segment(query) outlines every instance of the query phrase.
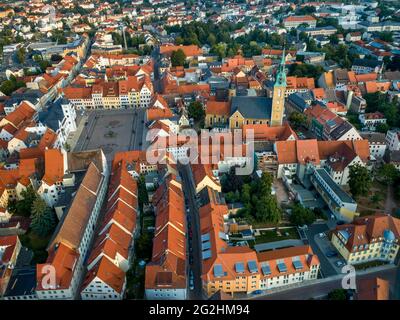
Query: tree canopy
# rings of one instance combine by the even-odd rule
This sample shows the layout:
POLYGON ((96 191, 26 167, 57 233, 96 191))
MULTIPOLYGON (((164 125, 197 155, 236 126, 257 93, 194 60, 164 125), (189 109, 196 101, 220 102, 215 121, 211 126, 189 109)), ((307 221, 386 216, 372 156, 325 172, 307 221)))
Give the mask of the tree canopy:
POLYGON ((350 191, 354 198, 356 198, 360 196, 367 196, 371 186, 371 178, 367 168, 358 164, 357 164, 350 166, 349 175, 349 183, 350 191))
POLYGON ((303 207, 300 203, 296 203, 291 207, 292 211, 290 217, 290 222, 295 225, 297 226, 308 225, 312 224, 316 219, 315 212, 310 209, 303 207))
POLYGON ((178 50, 172 52, 171 59, 171 63, 173 67, 179 66, 183 66, 185 62, 186 58, 186 56, 182 49, 178 49, 178 50))
POLYGON ((48 207, 44 200, 38 197, 33 201, 31 210, 33 215, 32 221, 30 226, 34 233, 42 237, 46 236, 52 232, 56 226, 57 222, 56 216, 53 210, 48 207))
POLYGON ((273 179, 272 175, 264 171, 261 177, 262 178, 254 180, 249 183, 242 184, 241 191, 241 201, 243 204, 244 208, 239 210, 237 214, 238 217, 242 217, 251 223, 252 222, 262 222, 273 223, 275 224, 279 222, 281 218, 281 209, 278 204, 275 196, 271 194, 273 179))

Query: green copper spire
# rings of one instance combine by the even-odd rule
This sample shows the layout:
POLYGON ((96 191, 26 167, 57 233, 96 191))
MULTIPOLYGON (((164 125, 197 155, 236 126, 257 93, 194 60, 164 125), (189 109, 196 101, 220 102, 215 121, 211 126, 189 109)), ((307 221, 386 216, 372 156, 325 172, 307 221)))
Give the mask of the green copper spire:
POLYGON ((285 59, 285 46, 283 49, 281 61, 278 71, 276 75, 276 79, 275 86, 284 87, 286 87, 286 78, 285 59))

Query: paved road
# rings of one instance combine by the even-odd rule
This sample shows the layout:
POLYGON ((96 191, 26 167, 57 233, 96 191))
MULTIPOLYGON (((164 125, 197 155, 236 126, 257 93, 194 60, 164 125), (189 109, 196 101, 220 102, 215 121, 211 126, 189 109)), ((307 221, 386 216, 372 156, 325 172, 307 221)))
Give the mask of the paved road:
POLYGON ((318 245, 315 240, 315 236, 319 234, 320 233, 325 232, 329 230, 328 226, 325 223, 321 224, 314 224, 308 227, 307 233, 307 237, 310 245, 311 245, 313 251, 318 257, 320 261, 321 265, 321 270, 323 277, 327 277, 338 274, 337 273, 337 271, 336 271, 328 260, 328 259, 322 251, 318 245))
POLYGON ((159 70, 160 58, 159 48, 158 46, 154 46, 154 48, 151 54, 152 57, 154 62, 154 81, 153 79, 154 88, 155 92, 160 93, 161 93, 162 90, 161 89, 160 77, 161 77, 159 70))
POLYGON ((389 187, 388 185, 387 195, 385 205, 385 212, 391 214, 393 214, 395 209, 397 208, 397 204, 394 198, 394 192, 393 187, 391 184, 389 187))
MULTIPOLYGON (((179 171, 182 178, 184 194, 188 201, 192 233, 193 263, 189 268, 193 271, 194 277, 194 290, 189 291, 189 300, 196 300, 203 299, 202 293, 201 270, 202 265, 201 248, 200 226, 199 217, 198 206, 196 202, 195 192, 193 178, 191 171, 190 165, 184 165, 178 164, 179 171)), ((189 242, 188 245, 189 248, 189 242)))
MULTIPOLYGON (((255 300, 307 300, 313 298, 319 298, 326 297, 329 292, 335 289, 341 288, 341 278, 337 279, 336 280, 336 276, 333 280, 321 283, 310 284, 310 285, 290 289, 278 293, 272 294, 266 296, 255 298, 255 300)), ((396 280, 400 278, 399 273, 400 275, 399 267, 394 266, 391 268, 386 268, 382 270, 361 275, 358 276, 357 279, 363 279, 372 278, 377 276, 389 281, 391 285, 391 292, 398 298, 398 291, 396 295, 395 290, 399 288, 396 280)))

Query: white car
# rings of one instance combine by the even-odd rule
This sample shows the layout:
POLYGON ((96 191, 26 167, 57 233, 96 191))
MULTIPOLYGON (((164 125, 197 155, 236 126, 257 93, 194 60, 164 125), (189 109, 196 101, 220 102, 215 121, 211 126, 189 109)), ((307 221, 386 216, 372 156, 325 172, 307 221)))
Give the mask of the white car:
POLYGON ((319 237, 322 238, 326 237, 325 236, 325 233, 319 233, 319 237))

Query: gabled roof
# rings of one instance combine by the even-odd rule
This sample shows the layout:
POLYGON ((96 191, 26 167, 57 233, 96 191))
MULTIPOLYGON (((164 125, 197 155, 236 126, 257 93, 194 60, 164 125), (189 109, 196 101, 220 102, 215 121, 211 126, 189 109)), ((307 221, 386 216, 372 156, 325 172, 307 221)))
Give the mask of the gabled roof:
POLYGON ((50 186, 54 184, 63 180, 64 172, 64 156, 59 149, 49 149, 44 151, 45 159, 45 173, 42 179, 46 184, 50 186))
POLYGON ((96 279, 96 278, 100 280, 121 295, 126 279, 125 272, 124 272, 109 260, 105 257, 102 257, 91 270, 89 270, 87 274, 82 286, 82 291, 96 279))
POLYGON ((63 242, 61 242, 56 246, 52 247, 52 248, 49 252, 49 256, 45 264, 37 264, 37 286, 36 290, 53 290, 66 289, 70 287, 77 260, 79 259, 79 255, 76 250, 71 248, 63 242), (56 287, 47 289, 43 288, 43 279, 48 273, 48 271, 42 269, 48 267, 48 265, 54 266, 56 273, 56 287))
POLYGON ((93 162, 88 167, 87 171, 67 213, 63 217, 63 221, 59 222, 60 228, 56 232, 54 238, 49 246, 50 250, 59 243, 62 242, 75 249, 79 248, 88 220, 93 212, 94 206, 98 196, 98 192, 103 179, 101 172, 99 170, 93 162))
POLYGON ((272 103, 272 99, 267 97, 262 97, 240 96, 236 96, 232 98, 231 105, 231 110, 230 115, 234 114, 237 110, 244 118, 253 119, 271 119, 272 103))

